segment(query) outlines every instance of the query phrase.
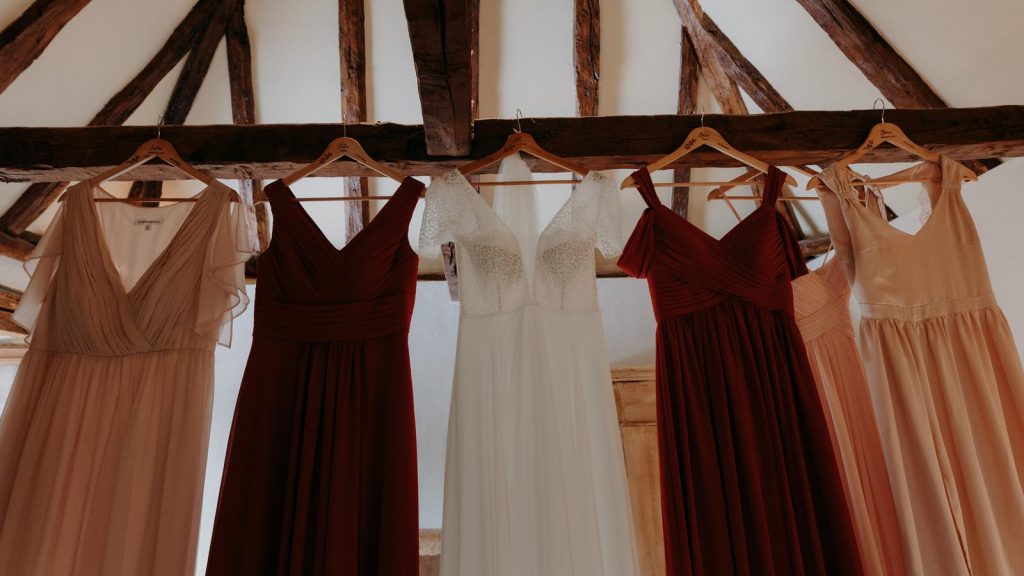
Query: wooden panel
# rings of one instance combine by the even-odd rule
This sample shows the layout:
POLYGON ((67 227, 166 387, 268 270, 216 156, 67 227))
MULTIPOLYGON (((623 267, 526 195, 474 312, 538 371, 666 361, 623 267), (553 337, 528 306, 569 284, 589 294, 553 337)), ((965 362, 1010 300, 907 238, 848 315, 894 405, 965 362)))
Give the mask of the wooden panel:
MULTIPOLYGON (((167 126, 163 131, 186 160, 220 178, 260 177, 272 179, 290 173, 317 157, 326 143, 344 132, 339 125, 305 125, 203 126, 167 126)), ((592 169, 641 167, 676 148, 684 135, 701 124, 698 115, 664 115, 660 116, 604 116, 581 118, 538 118, 525 120, 540 146, 592 169)), ((0 128, 0 181, 74 181, 119 163, 155 132, 153 127, 124 126, 73 128, 0 128)), ((709 115, 705 122, 716 127, 734 146, 770 163, 782 166, 827 163, 858 147, 878 118, 878 111, 794 112, 743 116, 709 115)), ((895 110, 887 112, 887 119, 900 125, 915 142, 958 159, 1024 155, 1024 105, 963 109, 895 110)), ((503 145, 515 125, 515 120, 478 120, 472 148, 466 157, 438 159, 427 155, 422 127, 385 124, 350 126, 347 134, 359 139, 370 155, 406 174, 435 175, 493 152, 503 145)), ((702 147, 668 168, 695 166, 738 166, 736 160, 702 147)), ((156 163, 137 168, 134 179, 177 179, 183 177, 174 169, 156 163)), ((913 158, 895 147, 879 147, 864 157, 866 162, 899 162, 913 158)), ((325 176, 368 175, 368 170, 357 164, 340 160, 318 173, 325 176)), ((539 171, 559 170, 541 162, 534 167, 539 171)))
POLYGON ((420 536, 419 554, 420 558, 419 576, 438 576, 440 568, 441 531, 436 529, 420 529, 420 536))
POLYGON ((469 4, 471 0, 403 0, 416 71, 428 153, 432 155, 451 156, 465 155, 469 150, 472 137, 472 92, 471 47, 472 28, 470 21, 473 11, 469 4))
POLYGON ((16 78, 38 58, 64 26, 88 4, 90 0, 36 0, 26 10, 0 33, 0 93, 4 92, 16 78))
POLYGON ((575 0, 574 37, 574 58, 577 116, 597 116, 599 108, 600 48, 600 8, 598 0, 575 0))
POLYGON ((656 419, 654 368, 648 367, 612 368, 612 378, 618 407, 633 517, 641 566, 641 575, 664 576, 665 567, 660 494, 660 481, 656 419))

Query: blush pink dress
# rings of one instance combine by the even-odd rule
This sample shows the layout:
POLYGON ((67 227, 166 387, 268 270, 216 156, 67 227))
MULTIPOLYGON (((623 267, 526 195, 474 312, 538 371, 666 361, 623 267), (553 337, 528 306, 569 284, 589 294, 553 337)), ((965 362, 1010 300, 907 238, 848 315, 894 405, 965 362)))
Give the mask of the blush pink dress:
POLYGON ((905 572, 900 531, 887 469, 866 376, 856 345, 849 308, 851 290, 837 259, 833 258, 820 268, 793 280, 795 314, 823 405, 834 450, 838 458, 846 496, 853 520, 865 572, 876 576, 902 576, 905 572))
POLYGON ((824 197, 831 232, 852 284, 861 310, 860 341, 866 370, 875 398, 875 406, 905 546, 907 574, 927 576, 1002 576, 1024 574, 1024 371, 1007 321, 995 301, 977 231, 960 193, 964 167, 944 157, 940 164, 922 164, 922 176, 941 176, 941 184, 928 187, 932 202, 931 216, 915 236, 894 228, 876 211, 862 206, 850 184, 853 174, 837 167, 826 169, 822 178, 835 193, 824 197))
POLYGON ((95 203, 94 197, 105 193, 82 184, 68 189, 63 205, 29 261, 32 279, 13 318, 30 330, 30 348, 22 361, 0 424, 0 574, 16 576, 186 576, 194 574, 213 395, 214 347, 229 342, 231 321, 247 304, 243 265, 249 254, 245 220, 229 191, 210 187, 193 203, 180 203, 158 208, 143 208, 121 203, 95 203))

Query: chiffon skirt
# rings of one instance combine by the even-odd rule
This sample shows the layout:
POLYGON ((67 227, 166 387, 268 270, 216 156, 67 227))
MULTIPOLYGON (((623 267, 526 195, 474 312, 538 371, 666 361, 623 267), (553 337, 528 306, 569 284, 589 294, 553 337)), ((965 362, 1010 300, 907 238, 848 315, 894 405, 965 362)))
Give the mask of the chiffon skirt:
POLYGON ((0 425, 0 574, 23 576, 186 576, 194 573, 212 401, 212 350, 181 350, 106 357, 30 350, 23 359, 0 425))
POLYGON ((862 575, 857 546, 825 418, 799 333, 792 317, 783 312, 767 310, 729 298, 712 307, 660 321, 658 331, 657 400, 667 573, 674 576, 722 576, 743 574, 812 575, 862 575))
POLYGON ((902 539, 885 458, 866 377, 847 317, 844 329, 834 329, 805 341, 811 366, 827 416, 834 449, 837 455, 866 573, 881 576, 902 576, 907 573, 903 558, 902 539))
POLYGON ((878 419, 894 484, 894 494, 906 541, 906 555, 910 574, 933 576, 955 575, 990 576, 1024 574, 1024 437, 1024 376, 1009 327, 1000 309, 990 306, 915 321, 889 318, 863 318, 861 325, 861 339, 867 373, 876 390, 878 419))

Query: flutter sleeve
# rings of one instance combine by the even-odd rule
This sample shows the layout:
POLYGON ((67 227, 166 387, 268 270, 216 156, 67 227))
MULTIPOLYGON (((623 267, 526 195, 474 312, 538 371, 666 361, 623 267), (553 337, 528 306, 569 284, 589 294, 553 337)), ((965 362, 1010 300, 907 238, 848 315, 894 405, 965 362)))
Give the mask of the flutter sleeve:
POLYGON ((198 333, 208 337, 227 347, 231 345, 233 320, 244 312, 249 302, 245 279, 244 265, 256 251, 255 241, 248 222, 247 213, 249 208, 246 204, 225 201, 215 226, 206 255, 206 261, 201 281, 196 329, 198 333))
POLYGON ((601 172, 595 183, 598 187, 597 194, 598 198, 596 215, 594 224, 597 248, 607 259, 621 254, 623 250, 623 237, 621 229, 621 220, 622 216, 620 196, 620 192, 614 180, 601 172))
POLYGON ((63 252, 66 222, 65 213, 66 206, 62 203, 58 208, 55 216, 36 247, 29 255, 23 267, 30 277, 30 281, 19 302, 12 319, 27 330, 29 335, 25 340, 30 341, 36 327, 38 319, 50 293, 50 287, 58 269, 63 252))
POLYGON ((419 251, 422 256, 428 258, 439 258, 441 245, 455 240, 456 231, 458 226, 465 225, 464 219, 467 208, 465 201, 460 201, 460 188, 453 180, 455 175, 447 174, 433 179, 425 194, 425 205, 419 240, 419 251))

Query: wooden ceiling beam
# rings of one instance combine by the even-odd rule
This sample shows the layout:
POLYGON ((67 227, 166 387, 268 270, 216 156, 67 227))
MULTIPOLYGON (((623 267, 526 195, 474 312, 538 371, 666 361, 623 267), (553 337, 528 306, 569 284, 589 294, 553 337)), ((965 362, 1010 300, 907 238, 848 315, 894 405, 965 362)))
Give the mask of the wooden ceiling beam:
POLYGON ((472 27, 470 21, 473 11, 469 4, 472 0, 403 0, 415 65, 428 153, 439 156, 462 156, 469 152, 473 135, 471 48, 472 27))
MULTIPOLYGON (((173 142, 185 160, 219 178, 280 177, 315 159, 329 141, 347 131, 337 124, 302 124, 298 125, 208 126, 164 126, 164 137, 173 142)), ((676 148, 684 135, 701 124, 699 115, 664 115, 656 116, 603 116, 583 118, 525 118, 537 143, 554 153, 594 169, 641 167, 676 148)), ((853 111, 805 111, 741 116, 708 115, 704 123, 715 126, 734 146, 769 163, 784 166, 828 163, 858 147, 879 116, 876 110, 853 111)), ((0 181, 57 181, 76 180, 119 163, 155 132, 152 126, 63 128, 0 128, 0 181)), ((1024 105, 962 109, 892 110, 886 115, 919 144, 958 159, 1024 156, 1024 105)), ((369 155, 407 174, 436 175, 500 149, 517 122, 513 119, 479 119, 470 154, 459 158, 439 158, 427 155, 422 126, 387 124, 350 125, 347 134, 360 140, 369 155)), ((703 147, 682 158, 676 166, 738 166, 737 161, 703 147)), ((155 162, 136 168, 136 179, 181 179, 181 173, 170 167, 155 162)), ((901 162, 912 156, 894 147, 879 147, 865 156, 865 162, 901 162)), ((327 176, 369 175, 369 170, 353 162, 338 161, 317 174, 327 176)), ((539 170, 554 170, 538 163, 539 170)))
POLYGON ((574 0, 574 61, 576 96, 576 111, 578 116, 598 116, 599 104, 600 55, 600 9, 598 0, 574 0))
MULTIPOLYGON (((359 123, 367 121, 366 52, 365 35, 365 17, 364 0, 339 0, 339 32, 342 121, 346 123, 359 123)), ((370 221, 370 202, 346 202, 346 237, 349 242, 370 221)), ((343 196, 369 196, 369 180, 364 177, 350 177, 345 179, 343 196)))
POLYGON ((707 34, 711 44, 718 54, 719 61, 722 65, 726 74, 730 78, 765 112, 781 112, 792 111, 793 108, 762 74, 739 50, 706 13, 701 13, 700 24, 707 34))
POLYGON ((718 48, 702 24, 703 12, 697 0, 673 0, 683 25, 692 41, 703 76, 716 100, 725 114, 747 114, 748 110, 736 84, 728 75, 718 55, 718 48))
MULTIPOLYGON (((234 13, 239 0, 223 1, 212 14, 210 19, 202 23, 202 29, 196 38, 175 84, 162 117, 163 125, 179 125, 184 124, 207 74, 217 49, 225 33, 227 25, 234 13)), ((160 198, 162 194, 162 183, 158 181, 137 181, 132 184, 129 194, 129 198, 160 198)))
POLYGON ((88 4, 90 0, 36 0, 17 18, 0 33, 0 93, 4 92, 43 52, 64 26, 88 4))
POLYGON ((876 86, 885 98, 898 108, 945 108, 947 104, 916 71, 888 42, 848 0, 797 0, 854 65, 858 67, 872 84, 876 86))
MULTIPOLYGON (((685 26, 682 25, 680 39, 680 72, 677 105, 677 113, 681 115, 690 115, 697 111, 699 92, 700 66, 694 44, 685 26)), ((672 190, 671 209, 685 219, 688 218, 689 194, 689 187, 679 187, 672 190)), ((691 168, 678 168, 674 170, 673 182, 685 182, 691 179, 691 168)))
MULTIPOLYGON (((109 126, 123 124, 138 108, 157 85, 185 55, 193 45, 205 22, 209 20, 218 4, 218 0, 199 0, 171 34, 163 46, 144 68, 120 91, 112 97, 90 122, 89 126, 109 126)), ((18 237, 56 200, 67 185, 67 181, 30 185, 0 218, 0 230, 9 236, 18 237)))
MULTIPOLYGON (((247 125, 256 124, 256 112, 252 65, 251 44, 245 18, 245 1, 240 0, 232 17, 229 21, 225 32, 232 114, 234 124, 247 125)), ((270 237, 269 221, 266 204, 261 201, 265 199, 261 179, 251 177, 239 179, 239 192, 258 203, 254 206, 257 236, 261 252, 269 245, 270 237)))

